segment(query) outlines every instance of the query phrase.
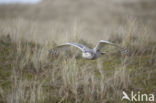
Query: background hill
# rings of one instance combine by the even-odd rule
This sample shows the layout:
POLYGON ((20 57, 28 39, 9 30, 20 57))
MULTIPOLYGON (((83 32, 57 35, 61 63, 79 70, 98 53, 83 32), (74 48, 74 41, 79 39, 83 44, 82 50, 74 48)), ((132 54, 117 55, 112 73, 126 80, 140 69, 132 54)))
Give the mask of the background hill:
MULTIPOLYGON (((110 33, 112 30, 112 28, 115 28, 125 24, 133 19, 134 19, 138 22, 143 22, 143 25, 148 26, 150 30, 150 31, 155 33, 156 24, 155 20, 156 16, 156 1, 154 0, 130 0, 132 1, 124 0, 97 0, 99 1, 93 0, 63 0, 65 1, 59 0, 43 0, 43 1, 37 4, 31 5, 22 5, 18 4, 12 5, 1 5, 0 8, 0 19, 10 19, 17 18, 19 17, 23 19, 30 20, 38 22, 41 22, 41 25, 46 25, 43 27, 45 27, 51 23, 50 25, 54 26, 59 29, 64 30, 64 33, 65 32, 74 26, 79 26, 79 28, 83 33, 83 35, 93 35, 89 37, 91 41, 96 41, 103 37, 107 38, 107 37, 110 33), (94 39, 96 35, 97 40, 94 40, 94 39), (59 27, 56 26, 59 25, 59 27)), ((46 33, 43 34, 46 35, 46 33)), ((62 36, 61 33, 60 36, 62 36)), ((49 37, 49 35, 46 36, 49 37)))

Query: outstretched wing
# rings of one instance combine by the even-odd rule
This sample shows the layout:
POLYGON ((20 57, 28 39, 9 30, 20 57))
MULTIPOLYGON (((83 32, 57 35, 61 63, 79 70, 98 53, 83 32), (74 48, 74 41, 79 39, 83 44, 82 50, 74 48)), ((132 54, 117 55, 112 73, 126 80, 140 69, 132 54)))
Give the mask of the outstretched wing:
POLYGON ((72 42, 67 43, 65 44, 68 45, 73 46, 78 48, 82 51, 85 51, 89 49, 89 48, 81 44, 76 43, 72 42))
POLYGON ((49 52, 53 54, 57 54, 59 52, 63 50, 68 49, 68 47, 73 46, 81 50, 82 52, 87 50, 88 48, 85 46, 84 45, 72 42, 67 43, 62 45, 60 45, 54 48, 49 50, 49 52))
POLYGON ((115 46, 121 49, 123 49, 123 48, 111 42, 103 40, 100 40, 97 44, 95 48, 94 48, 96 51, 102 49, 103 46, 107 44, 109 44, 113 46, 115 46))

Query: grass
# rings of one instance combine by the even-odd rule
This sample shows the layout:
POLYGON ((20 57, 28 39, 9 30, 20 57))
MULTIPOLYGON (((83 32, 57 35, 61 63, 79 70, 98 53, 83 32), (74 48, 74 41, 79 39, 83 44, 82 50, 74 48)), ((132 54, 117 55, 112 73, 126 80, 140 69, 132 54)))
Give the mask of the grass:
MULTIPOLYGON (((30 24, 26 24, 24 23, 19 25, 13 28, 8 29, 4 26, 1 30, 0 43, 0 103, 74 103, 72 102, 79 103, 121 103, 122 91, 124 90, 128 92, 133 91, 140 91, 144 93, 156 93, 156 84, 155 80, 156 76, 156 67, 155 63, 156 51, 156 41, 152 40, 152 36, 147 34, 148 33, 144 27, 138 28, 134 26, 133 22, 126 24, 120 32, 116 35, 112 34, 109 40, 127 48, 130 51, 129 56, 122 56, 119 51, 112 47, 105 47, 105 49, 109 51, 113 51, 102 57, 96 60, 88 60, 82 59, 79 54, 76 58, 74 54, 66 57, 62 55, 55 57, 49 55, 48 50, 56 45, 54 41, 50 41, 41 43, 31 40, 26 40, 22 38, 14 38, 13 34, 23 33, 30 27, 26 25, 34 26, 30 24), (7 36, 2 34, 7 34, 7 32, 11 33, 7 36), (14 28, 16 28, 16 32, 14 32, 14 28), (22 30, 20 29, 22 25, 22 30)), ((89 41, 89 43, 84 40, 80 39, 77 34, 76 38, 70 38, 71 40, 91 46, 89 41)), ((31 34, 35 32, 27 32, 31 34)), ((123 101, 127 103, 129 102, 123 101)))

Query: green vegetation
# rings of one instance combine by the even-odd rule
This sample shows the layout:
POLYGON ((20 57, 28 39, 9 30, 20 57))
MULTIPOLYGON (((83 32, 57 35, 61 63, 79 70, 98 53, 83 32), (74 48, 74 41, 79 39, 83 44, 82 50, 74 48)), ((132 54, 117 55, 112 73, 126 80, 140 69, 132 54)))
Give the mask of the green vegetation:
MULTIPOLYGON (((1 35, 0 38, 0 103, 74 103, 72 102, 81 103, 121 103, 122 91, 124 90, 128 92, 133 91, 140 91, 144 93, 156 93, 156 80, 155 82, 156 74, 156 58, 156 42, 151 40, 150 35, 139 35, 146 32, 143 29, 134 33, 128 30, 127 31, 128 35, 120 36, 112 35, 110 40, 119 44, 125 47, 129 50, 129 56, 122 56, 119 51, 114 48, 108 47, 104 47, 108 51, 113 51, 102 57, 97 60, 86 60, 79 57, 75 57, 74 54, 67 56, 61 55, 54 57, 48 54, 48 50, 53 47, 54 43, 45 43, 39 44, 35 42, 22 39, 12 39, 12 36, 1 35), (135 34, 138 33, 138 35, 135 34)), ((85 40, 82 40, 77 37, 76 41, 80 42, 84 44, 89 45, 85 40)))
MULTIPOLYGON (((72 0, 55 0, 43 0, 40 3, 32 5, 13 4, 0 5, 0 103, 121 103, 122 92, 124 90, 129 96, 131 91, 145 93, 152 93, 156 95, 156 34, 155 36, 156 28, 156 24, 155 20, 156 14, 156 0, 117 0, 98 0, 72 0), (121 46, 129 50, 129 55, 127 56, 122 55, 116 48, 110 46, 106 46, 102 49, 110 52, 96 60, 86 60, 81 58, 81 55, 78 51, 75 56, 75 48, 68 51, 62 52, 55 56, 48 54, 48 50, 60 44, 67 42, 78 42, 93 48, 99 39, 108 40, 121 46)), ((130 103, 125 100, 122 103, 130 103)))

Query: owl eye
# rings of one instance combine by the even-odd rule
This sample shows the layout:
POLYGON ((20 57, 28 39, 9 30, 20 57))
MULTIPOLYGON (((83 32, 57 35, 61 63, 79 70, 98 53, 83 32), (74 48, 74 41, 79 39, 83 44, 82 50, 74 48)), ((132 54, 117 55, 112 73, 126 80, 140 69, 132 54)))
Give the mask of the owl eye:
POLYGON ((101 51, 99 50, 98 48, 97 52, 101 51))

